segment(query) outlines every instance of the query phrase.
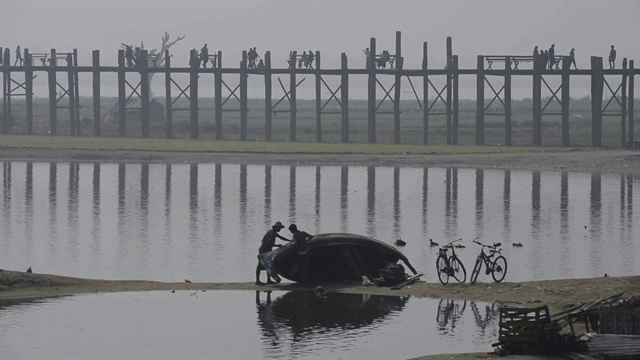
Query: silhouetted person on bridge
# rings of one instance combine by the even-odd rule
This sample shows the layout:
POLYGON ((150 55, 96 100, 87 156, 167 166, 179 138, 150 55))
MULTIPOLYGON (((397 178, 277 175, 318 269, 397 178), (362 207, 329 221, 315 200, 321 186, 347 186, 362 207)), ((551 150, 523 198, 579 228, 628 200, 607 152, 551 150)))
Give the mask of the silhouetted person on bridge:
POLYGON ((305 67, 309 69, 313 67, 314 55, 312 51, 310 50, 307 55, 307 60, 305 64, 305 67))
POLYGON ((0 66, 4 65, 3 64, 4 58, 4 54, 3 47, 0 47, 0 66))
POLYGON ((125 49, 125 57, 127 65, 127 67, 133 67, 134 65, 134 59, 133 50, 131 46, 129 45, 127 45, 125 49))
POLYGON ((609 62, 610 69, 615 69, 616 50, 614 49, 614 45, 611 45, 611 48, 608 60, 609 62))
POLYGON ((546 69, 546 66, 549 61, 549 55, 548 51, 544 50, 543 49, 540 53, 540 59, 541 57, 540 64, 540 69, 542 70, 546 69))
POLYGON ((262 59, 260 59, 258 64, 256 65, 256 69, 260 70, 264 70, 265 66, 265 65, 262 59))
POLYGON ((549 61, 549 69, 553 69, 553 68, 555 64, 555 44, 552 44, 548 51, 549 61))
POLYGON ((207 44, 205 43, 200 52, 200 59, 202 62, 203 69, 204 68, 206 68, 206 65, 209 60, 209 56, 207 44))
POLYGON ((16 51, 16 59, 14 65, 14 66, 18 64, 21 65, 23 65, 23 60, 21 51, 20 46, 17 46, 16 51))
POLYGON ((570 59, 570 63, 569 68, 571 67, 571 64, 573 64, 575 69, 577 70, 577 66, 575 60, 575 48, 572 48, 569 54, 570 59))

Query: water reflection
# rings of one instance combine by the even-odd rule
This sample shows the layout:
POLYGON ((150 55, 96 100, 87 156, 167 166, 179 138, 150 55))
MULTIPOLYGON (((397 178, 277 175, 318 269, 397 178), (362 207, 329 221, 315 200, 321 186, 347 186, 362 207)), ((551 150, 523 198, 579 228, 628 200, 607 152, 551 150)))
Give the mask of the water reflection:
MULTIPOLYGON (((237 164, 149 164, 54 162, 49 163, 4 161, 2 165, 1 243, 0 262, 8 268, 22 269, 27 265, 53 273, 97 277, 139 278, 142 272, 150 278, 175 280, 175 274, 194 271, 208 281, 249 281, 251 276, 246 267, 255 261, 255 250, 265 230, 274 221, 295 222, 312 232, 351 232, 372 236, 391 243, 398 237, 409 239, 410 260, 419 268, 430 269, 436 255, 427 243, 429 238, 439 241, 461 237, 467 241, 479 235, 486 242, 504 242, 504 253, 513 265, 508 276, 510 281, 551 278, 635 274, 640 268, 633 260, 640 255, 640 244, 634 241, 634 234, 640 233, 640 222, 632 216, 639 200, 633 194, 640 184, 636 174, 615 174, 438 168, 263 165, 237 164), (526 246, 516 249, 509 245, 520 241, 526 246), (79 262, 85 266, 81 272, 71 264, 79 262), (164 246, 156 246, 156 238, 163 238, 164 246)), ((465 264, 472 264, 477 251, 460 250, 460 256, 465 264)))
POLYGON ((440 299, 439 301, 436 319, 437 326, 440 334, 445 335, 452 333, 461 319, 466 309, 467 301, 463 300, 440 299))
MULTIPOLYGON (((199 292, 196 297, 185 291, 161 291, 88 295, 15 302, 0 302, 0 327, 5 330, 0 340, 0 350, 5 358, 50 358, 52 354, 65 359, 86 359, 86 354, 98 352, 105 358, 201 359, 220 358, 251 359, 365 358, 370 359, 413 358, 423 355, 457 352, 477 352, 490 350, 490 345, 498 336, 489 329, 496 326, 488 320, 484 336, 466 302, 456 321, 455 329, 444 334, 426 320, 425 315, 440 311, 437 300, 416 298, 332 293, 320 298, 313 293, 258 292, 232 291, 215 291, 199 292), (105 335, 109 340, 105 347, 105 335)), ((477 308, 491 308, 489 304, 477 303, 477 308)))
POLYGON ((258 315, 258 321, 263 333, 263 340, 275 347, 279 347, 277 329, 280 334, 285 329, 290 333, 293 342, 306 342, 318 339, 319 334, 326 333, 337 330, 357 330, 377 322, 381 322, 385 317, 401 311, 407 303, 409 297, 378 296, 351 294, 330 293, 320 297, 313 292, 289 292, 271 302, 271 291, 263 294, 256 290, 256 304, 258 315))

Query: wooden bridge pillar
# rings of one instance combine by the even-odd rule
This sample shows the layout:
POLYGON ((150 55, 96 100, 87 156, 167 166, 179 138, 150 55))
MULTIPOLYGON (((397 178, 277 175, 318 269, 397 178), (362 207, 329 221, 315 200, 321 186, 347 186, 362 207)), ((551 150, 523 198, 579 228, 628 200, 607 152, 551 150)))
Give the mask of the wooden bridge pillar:
POLYGON ((343 52, 341 55, 341 100, 342 104, 341 113, 341 140, 344 144, 349 142, 349 84, 348 61, 347 54, 343 52))
POLYGON ((75 116, 76 121, 75 122, 77 128, 76 133, 77 135, 81 135, 80 109, 80 102, 79 85, 78 56, 77 49, 73 49, 72 53, 73 55, 73 76, 74 80, 73 82, 75 98, 75 102, 74 106, 75 116))
POLYGON ((603 62, 602 57, 591 56, 591 78, 592 122, 592 146, 597 147, 601 147, 602 133, 602 109, 603 87, 603 62))
POLYGON ((533 94, 532 98, 533 106, 533 117, 532 121, 533 135, 533 146, 542 146, 541 136, 541 132, 542 108, 541 99, 542 69, 545 65, 540 63, 539 59, 534 59, 533 74, 533 94))
POLYGON ((452 56, 452 38, 447 36, 446 43, 446 56, 447 54, 446 63, 447 74, 446 89, 446 128, 447 144, 449 145, 453 144, 452 129, 452 56))
MULTIPOLYGON (((198 79, 199 75, 198 72, 200 63, 197 61, 190 61, 191 65, 190 72, 190 131, 191 129, 190 135, 191 139, 195 139, 199 138, 199 122, 198 118, 199 114, 198 103, 198 79)), ((198 53, 194 50, 191 50, 190 59, 195 59, 198 53)))
POLYGON ((401 114, 400 104, 401 96, 401 83, 402 77, 403 61, 401 49, 401 32, 396 30, 396 39, 395 62, 396 73, 395 76, 394 99, 394 143, 399 144, 401 140, 400 138, 401 126, 400 114, 401 114))
POLYGON ((505 101, 504 107, 505 115, 505 146, 512 146, 512 121, 511 100, 512 80, 511 57, 507 56, 505 63, 504 93, 505 101))
POLYGON ((423 144, 426 145, 429 143, 429 102, 428 95, 429 91, 428 68, 428 46, 427 42, 423 42, 423 47, 422 73, 423 79, 423 140, 423 144))
POLYGON ((247 140, 248 126, 248 106, 247 99, 248 85, 247 62, 248 62, 247 51, 242 51, 242 59, 240 65, 240 82, 239 80, 240 88, 240 139, 243 141, 247 140))
POLYGON ((316 142, 322 142, 322 125, 321 120, 322 114, 321 85, 322 85, 321 68, 321 63, 320 52, 316 50, 315 57, 316 64, 315 69, 315 78, 316 106, 316 142))
POLYGON ((50 52, 50 57, 51 61, 48 69, 48 79, 49 101, 50 125, 50 135, 57 135, 57 88, 56 71, 57 67, 56 50, 52 48, 50 52))
POLYGON ((125 84, 126 86, 125 69, 125 57, 124 50, 118 50, 118 113, 119 133, 119 137, 126 137, 126 97, 125 90, 126 92, 125 84))
POLYGON ((633 143, 634 139, 634 81, 634 60, 629 60, 629 67, 628 72, 629 76, 629 80, 628 99, 629 97, 628 106, 628 140, 633 143))
POLYGON ((568 56, 562 56, 562 77, 561 81, 562 97, 561 95, 562 103, 561 115, 562 117, 562 145, 566 147, 570 146, 570 124, 569 120, 570 90, 570 74, 571 58, 568 56))
POLYGON ((140 57, 140 64, 135 64, 139 66, 140 78, 140 86, 141 90, 140 94, 141 100, 141 113, 142 137, 145 138, 149 137, 150 106, 149 72, 148 71, 148 50, 141 50, 140 57))
POLYGON ((99 137, 101 136, 101 98, 100 100, 101 92, 101 84, 100 61, 100 50, 92 50, 92 64, 93 68, 92 71, 93 81, 92 79, 93 86, 93 90, 92 94, 93 100, 93 114, 94 136, 99 137))
POLYGON ((165 50, 164 60, 165 64, 165 99, 166 133, 166 137, 169 139, 173 138, 173 134, 172 107, 173 104, 171 86, 171 63, 169 50, 165 50))
POLYGON ((297 51, 293 51, 292 63, 290 67, 290 130, 289 139, 292 143, 296 141, 296 114, 297 110, 296 83, 297 85, 296 76, 296 69, 297 51))
POLYGON ((485 78, 484 71, 484 56, 478 54, 477 59, 477 67, 476 71, 477 81, 476 112, 476 145, 484 145, 484 97, 485 78))
POLYGON ((75 107, 75 89, 73 69, 73 56, 71 53, 67 53, 66 57, 67 65, 68 85, 67 94, 69 102, 69 118, 70 136, 77 136, 77 129, 75 107))
POLYGON ((626 110, 627 112, 627 81, 628 71, 627 73, 628 62, 627 58, 623 58, 622 66, 623 72, 621 88, 621 105, 620 103, 621 111, 621 147, 626 147, 626 140, 627 136, 626 134, 627 126, 626 122, 627 118, 626 110))
POLYGON ((376 143, 376 85, 377 87, 376 78, 376 66, 375 62, 376 50, 376 38, 370 38, 369 56, 367 60, 368 78, 368 127, 368 143, 376 143))
POLYGON ((270 51, 266 51, 265 56, 264 81, 265 79, 265 141, 272 141, 272 85, 271 60, 270 51))
POLYGON ((221 73, 222 65, 222 52, 218 50, 216 62, 216 67, 214 75, 214 99, 215 113, 214 118, 215 126, 215 139, 218 140, 222 139, 222 71, 221 73))
POLYGON ((458 145, 459 123, 459 78, 458 59, 458 55, 453 55, 451 64, 452 68, 452 93, 453 91, 452 100, 452 145, 458 145))
POLYGON ((32 56, 29 52, 29 50, 25 48, 24 50, 25 72, 25 85, 26 107, 27 134, 33 134, 33 65, 32 56))
MULTIPOLYGON (((0 132, 4 134, 8 132, 10 112, 9 111, 9 92, 10 90, 9 85, 9 81, 10 73, 7 65, 2 67, 3 77, 3 108, 2 117, 0 120, 0 132)), ((6 47, 4 53, 0 54, 3 59, 3 64, 10 64, 10 50, 6 47)))

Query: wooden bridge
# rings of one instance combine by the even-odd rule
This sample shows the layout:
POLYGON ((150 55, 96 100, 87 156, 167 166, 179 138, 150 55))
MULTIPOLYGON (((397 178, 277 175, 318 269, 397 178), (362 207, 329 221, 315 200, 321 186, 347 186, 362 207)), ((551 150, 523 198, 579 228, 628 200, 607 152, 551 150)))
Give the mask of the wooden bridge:
MULTIPOLYGON (((26 133, 33 134, 33 80, 36 73, 46 73, 48 79, 50 134, 58 135, 58 108, 68 108, 59 104, 64 98, 68 99, 70 136, 80 135, 78 73, 87 73, 93 76, 93 136, 101 136, 101 75, 108 73, 118 74, 118 136, 127 137, 126 113, 128 100, 135 96, 140 99, 141 137, 149 137, 150 103, 150 74, 164 74, 166 94, 166 138, 174 137, 173 111, 184 110, 190 113, 190 138, 200 138, 198 84, 212 76, 214 92, 214 139, 222 139, 223 111, 238 111, 240 115, 240 140, 247 140, 247 92, 249 75, 264 77, 264 140, 271 141, 273 134, 272 116, 275 106, 286 100, 289 104, 289 141, 296 141, 297 109, 296 89, 300 83, 298 75, 311 75, 315 77, 315 99, 316 141, 323 141, 323 115, 340 115, 341 142, 349 142, 349 84, 351 75, 366 75, 368 79, 367 108, 367 142, 376 143, 376 114, 393 114, 394 143, 401 143, 401 81, 405 76, 422 110, 422 144, 430 144, 430 120, 432 116, 444 116, 446 120, 446 144, 458 145, 459 95, 459 76, 472 76, 476 78, 475 140, 476 145, 485 145, 485 116, 504 116, 504 145, 512 146, 512 77, 525 76, 532 78, 532 145, 542 146, 542 117, 551 115, 560 116, 562 145, 571 147, 569 118, 570 80, 576 76, 588 76, 591 80, 591 146, 602 146, 603 116, 614 116, 620 118, 620 146, 639 146, 634 136, 634 101, 634 76, 638 73, 632 60, 623 59, 622 69, 604 70, 602 57, 590 57, 590 69, 571 70, 569 56, 556 57, 553 69, 536 65, 532 56, 494 55, 478 55, 476 68, 462 69, 458 68, 458 56, 453 54, 451 37, 446 40, 446 69, 433 69, 428 66, 428 46, 424 41, 422 67, 417 69, 404 69, 400 32, 396 32, 395 54, 389 54, 394 63, 390 68, 380 68, 377 63, 381 59, 376 50, 376 39, 371 37, 366 68, 349 68, 347 54, 341 53, 341 68, 323 69, 320 52, 315 52, 313 68, 272 68, 270 51, 264 55, 264 68, 248 68, 247 52, 243 51, 239 68, 223 67, 222 51, 211 55, 213 67, 201 68, 197 61, 186 67, 172 67, 168 50, 164 57, 164 65, 157 64, 157 55, 141 51, 139 65, 127 68, 124 50, 118 51, 118 66, 101 65, 99 49, 92 52, 92 66, 78 65, 77 50, 62 54, 53 49, 48 54, 31 54, 25 48, 24 63, 11 66, 10 49, 3 54, 3 106, 0 133, 9 133, 8 121, 12 118, 11 99, 16 96, 26 96, 26 133), (289 89, 279 82, 285 94, 274 106, 272 75, 289 75, 289 89), (189 74, 189 83, 181 87, 173 78, 174 74, 189 74), (190 105, 188 109, 174 109, 175 100, 186 97, 190 105), (238 74, 238 86, 229 86, 221 76, 238 74), (239 110, 225 110, 224 106, 232 97, 240 103, 239 110), (340 85, 332 89, 324 79, 330 76, 340 78, 340 85), (394 77, 394 84, 387 89, 378 79, 386 76, 394 77), (560 78, 561 84, 556 90, 546 80, 552 77, 560 78), (325 111, 327 103, 334 100, 341 110, 325 111), (437 77, 446 79, 445 86, 438 88, 431 80, 437 77), (379 108, 387 100, 393 104, 393 111, 384 111, 379 108), (610 84, 605 76, 620 76, 620 83, 610 84), (421 92, 413 84, 412 78, 422 78, 421 92), (490 111, 493 104, 502 104, 502 112, 490 111), (18 73, 24 74, 24 82, 16 81, 12 76, 18 73), (330 91, 329 99, 322 99, 323 86, 330 91), (549 104, 560 104, 560 111, 552 112, 549 104), (58 73, 66 73, 67 82, 59 80, 58 73), (487 103, 485 93, 488 85, 491 100, 487 103), (177 97, 171 92, 174 86, 180 90, 177 97), (128 79, 132 77, 139 81, 135 87, 128 79), (521 67, 529 62, 534 66, 526 70, 521 67), (543 105, 543 90, 549 94, 543 105), (610 99, 603 104, 605 90, 610 99), (223 96, 223 84, 230 94, 223 96), (497 77, 501 87, 492 85, 497 77), (444 112, 433 106, 443 104, 444 112)), ((295 51, 291 55, 296 60, 299 56, 295 51)), ((192 50, 192 58, 198 55, 192 50)))

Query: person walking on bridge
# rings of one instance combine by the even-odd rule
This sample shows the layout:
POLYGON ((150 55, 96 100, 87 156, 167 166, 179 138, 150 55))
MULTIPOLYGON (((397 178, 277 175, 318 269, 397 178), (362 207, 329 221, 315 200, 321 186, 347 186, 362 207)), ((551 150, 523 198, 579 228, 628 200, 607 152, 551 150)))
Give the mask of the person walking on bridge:
POLYGON ((553 69, 554 66, 556 62, 555 61, 555 44, 552 44, 548 51, 549 63, 549 69, 553 69))
POLYGON ((611 48, 608 60, 609 62, 610 69, 615 69, 616 50, 614 49, 614 45, 611 45, 611 48))
POLYGON ((572 65, 573 63, 575 70, 578 70, 575 60, 575 48, 572 48, 569 54, 570 59, 570 63, 569 68, 571 67, 571 63, 572 65))

